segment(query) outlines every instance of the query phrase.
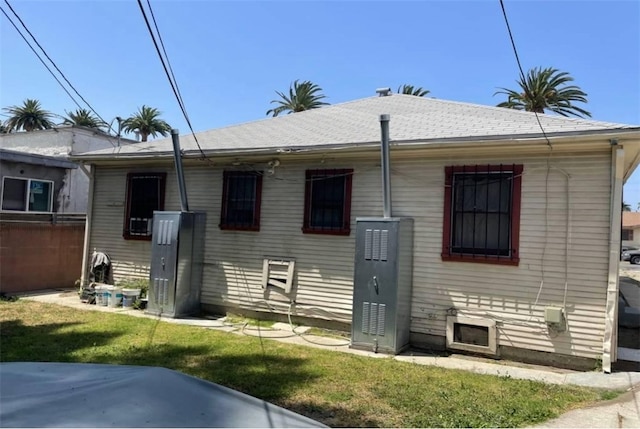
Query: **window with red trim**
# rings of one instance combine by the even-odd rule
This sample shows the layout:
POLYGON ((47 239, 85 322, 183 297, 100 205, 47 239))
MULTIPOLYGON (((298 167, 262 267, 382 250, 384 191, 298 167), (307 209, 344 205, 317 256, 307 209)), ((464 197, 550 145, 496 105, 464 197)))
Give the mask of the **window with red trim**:
POLYGON ((303 232, 308 233, 350 235, 350 217, 352 182, 353 169, 334 169, 330 170, 306 170, 305 203, 303 227, 303 232))
POLYGON ((445 167, 444 221, 442 255, 443 260, 454 260, 517 265, 519 261, 519 243, 522 165, 477 165, 445 167))
POLYGON ((260 213, 262 181, 262 172, 246 171, 223 171, 223 190, 220 229, 231 230, 241 230, 258 231, 260 227, 260 213))
POLYGON ((123 238, 130 239, 135 239, 150 240, 152 235, 153 227, 153 212, 164 210, 164 206, 166 173, 131 173, 127 175, 127 197, 123 238))

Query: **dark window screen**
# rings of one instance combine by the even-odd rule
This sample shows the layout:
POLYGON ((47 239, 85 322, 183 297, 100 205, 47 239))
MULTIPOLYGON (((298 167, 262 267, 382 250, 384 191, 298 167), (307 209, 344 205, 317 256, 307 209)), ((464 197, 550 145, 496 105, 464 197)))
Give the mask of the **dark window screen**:
POLYGON ((455 173, 453 179, 452 235, 451 252, 458 253, 506 256, 510 255, 511 208, 512 180, 513 172, 485 172, 483 173, 455 173))
POLYGON ((350 230, 351 189, 353 170, 349 169, 341 169, 339 170, 309 170, 306 175, 305 216, 303 230, 309 232, 349 235, 350 230))
POLYGON ((224 172, 222 212, 220 228, 225 229, 247 229, 256 230, 259 228, 260 204, 262 176, 260 172, 224 172))

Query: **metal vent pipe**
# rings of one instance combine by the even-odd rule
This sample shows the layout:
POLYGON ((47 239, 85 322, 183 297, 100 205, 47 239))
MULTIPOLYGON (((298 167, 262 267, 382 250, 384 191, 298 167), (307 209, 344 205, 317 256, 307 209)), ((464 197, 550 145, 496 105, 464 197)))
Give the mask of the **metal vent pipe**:
POLYGON ((174 155, 175 165, 181 203, 181 211, 185 212, 189 212, 187 197, 184 175, 182 165, 180 146, 179 139, 179 131, 176 129, 172 129, 171 134, 172 138, 174 155))
POLYGON ((383 218, 390 218, 392 214, 390 171, 389 139, 389 128, 390 114, 380 114, 381 136, 381 156, 382 178, 383 200, 383 218))

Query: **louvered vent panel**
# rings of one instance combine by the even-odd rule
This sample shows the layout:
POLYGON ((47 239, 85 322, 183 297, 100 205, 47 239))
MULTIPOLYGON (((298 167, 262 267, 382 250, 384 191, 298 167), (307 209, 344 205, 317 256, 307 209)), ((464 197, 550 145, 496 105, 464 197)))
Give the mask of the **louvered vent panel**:
POLYGON ((375 260, 380 260, 380 230, 376 229, 377 230, 373 230, 373 252, 372 259, 375 260))
POLYGON ((364 255, 365 260, 371 260, 372 258, 372 238, 373 230, 368 228, 365 232, 365 257, 364 255))
POLYGON ((174 221, 168 220, 160 220, 159 235, 157 238, 157 244, 162 245, 171 245, 171 229, 172 231, 174 221))
POLYGON ((380 253, 380 260, 383 261, 387 261, 388 255, 388 243, 389 231, 387 230, 382 230, 381 233, 381 240, 380 244, 381 248, 380 253))
POLYGON ((370 313, 369 318, 369 333, 371 334, 375 334, 377 330, 377 325, 378 319, 377 321, 378 313, 378 304, 376 303, 371 303, 370 313))
POLYGON ((379 304, 377 323, 377 333, 380 337, 385 335, 385 321, 386 305, 384 304, 379 304))
POLYGON ((370 307, 369 302, 363 302, 363 310, 362 315, 363 313, 362 324, 362 332, 366 334, 370 333, 369 332, 369 317, 370 307))
POLYGON ((161 279, 157 278, 154 278, 153 282, 154 294, 153 293, 154 299, 154 304, 159 304, 161 299, 160 293, 161 293, 160 287, 160 283, 161 279))

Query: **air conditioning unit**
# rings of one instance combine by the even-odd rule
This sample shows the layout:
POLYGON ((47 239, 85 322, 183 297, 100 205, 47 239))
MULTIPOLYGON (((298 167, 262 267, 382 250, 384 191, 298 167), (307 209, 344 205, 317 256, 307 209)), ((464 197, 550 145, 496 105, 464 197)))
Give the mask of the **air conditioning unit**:
POLYGON ((152 218, 130 218, 129 233, 131 235, 149 236, 152 232, 152 226, 153 222, 152 218))

